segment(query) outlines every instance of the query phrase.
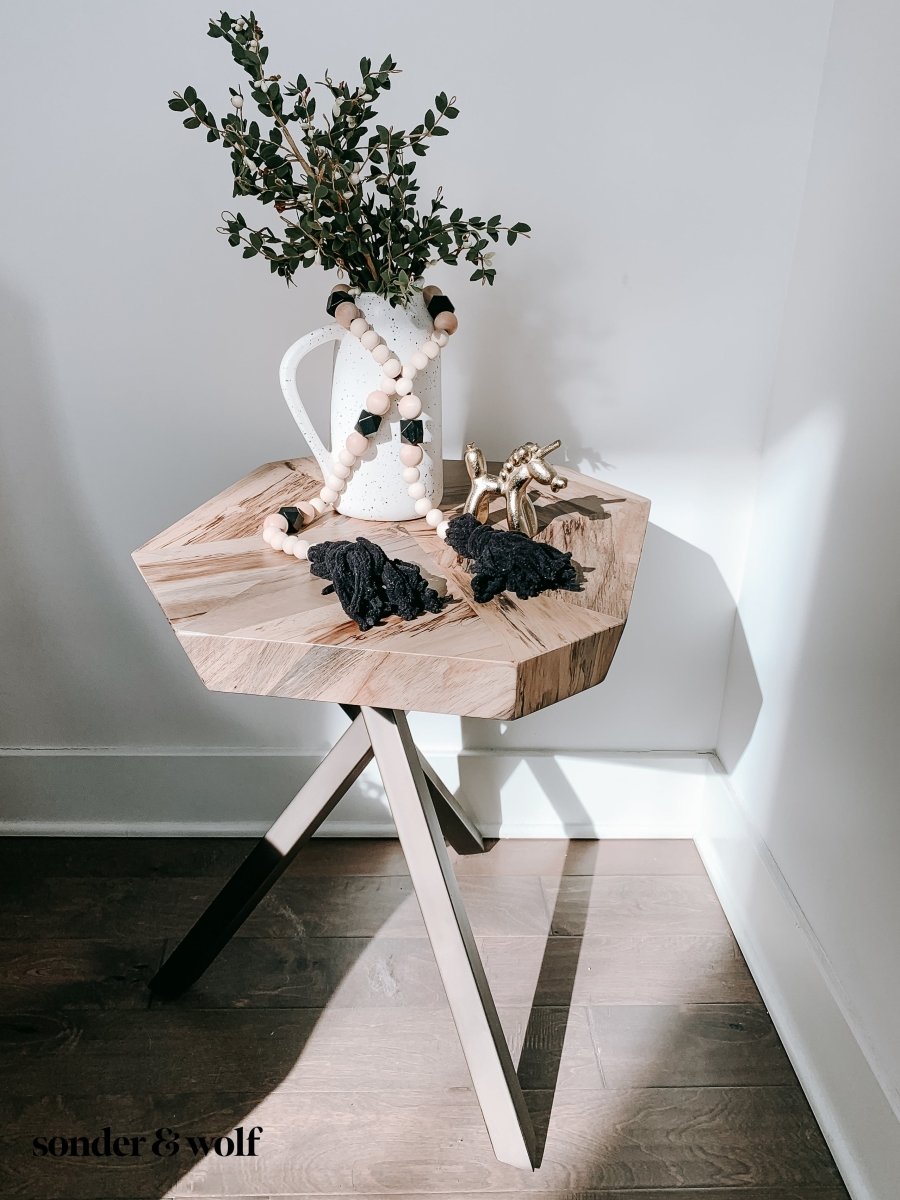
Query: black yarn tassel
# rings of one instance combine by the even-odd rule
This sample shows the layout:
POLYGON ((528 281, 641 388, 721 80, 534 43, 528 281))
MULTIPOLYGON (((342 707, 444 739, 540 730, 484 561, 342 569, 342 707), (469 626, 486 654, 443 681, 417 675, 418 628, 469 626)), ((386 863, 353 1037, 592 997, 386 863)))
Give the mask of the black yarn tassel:
POLYGON ((446 537, 447 544, 472 563, 472 587, 474 599, 483 604, 504 591, 513 591, 520 600, 530 598, 549 590, 581 590, 576 571, 571 562, 571 552, 562 552, 550 545, 533 540, 519 532, 490 527, 481 523, 472 514, 460 514, 450 520, 446 537))
POLYGON ((446 602, 426 581, 415 564, 389 558, 379 546, 360 536, 356 541, 334 541, 310 545, 308 556, 312 575, 332 581, 322 594, 335 594, 346 614, 364 631, 376 626, 383 618, 395 614, 406 620, 411 620, 426 612, 438 613, 446 602))

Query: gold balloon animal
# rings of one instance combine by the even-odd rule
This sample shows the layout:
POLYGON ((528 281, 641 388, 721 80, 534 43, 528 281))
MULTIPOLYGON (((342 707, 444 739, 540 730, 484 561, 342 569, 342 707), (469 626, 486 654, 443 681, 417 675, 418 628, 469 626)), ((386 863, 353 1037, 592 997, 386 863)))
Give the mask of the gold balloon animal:
POLYGON ((561 446, 560 439, 542 448, 532 441, 518 447, 510 454, 496 476, 488 472, 484 455, 480 448, 471 443, 466 446, 465 464, 472 483, 463 510, 483 521, 492 496, 499 495, 505 498, 508 527, 533 538, 539 529, 534 504, 528 495, 526 485, 532 481, 548 485, 554 493, 566 487, 568 481, 543 459, 561 446))

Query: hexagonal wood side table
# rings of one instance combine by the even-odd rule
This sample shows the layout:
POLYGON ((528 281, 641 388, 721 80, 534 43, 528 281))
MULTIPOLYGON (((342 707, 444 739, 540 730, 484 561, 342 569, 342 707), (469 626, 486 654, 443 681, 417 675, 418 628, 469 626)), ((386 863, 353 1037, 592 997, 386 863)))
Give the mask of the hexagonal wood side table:
MULTIPOLYGON (((441 611, 407 623, 395 617, 362 634, 307 566, 265 546, 258 532, 266 513, 318 494, 322 479, 312 458, 266 464, 135 551, 134 560, 205 685, 212 690, 338 702, 352 721, 348 729, 151 981, 155 995, 173 999, 198 979, 374 756, 378 767, 495 1154, 500 1160, 522 1168, 533 1166, 534 1133, 444 843, 465 854, 484 851, 479 830, 415 748, 405 717, 412 710, 512 720, 596 685, 605 678, 626 621, 650 508, 648 500, 564 469, 569 485, 563 493, 535 495, 543 540, 572 553, 583 574, 583 591, 550 593, 522 602, 507 592, 484 606, 474 602, 464 565, 423 520, 400 524, 361 522, 334 513, 316 522, 315 540, 370 537, 391 556, 417 562, 425 575, 452 600, 441 611)), ((447 461, 442 507, 449 513, 460 510, 469 486, 462 462, 447 461)))

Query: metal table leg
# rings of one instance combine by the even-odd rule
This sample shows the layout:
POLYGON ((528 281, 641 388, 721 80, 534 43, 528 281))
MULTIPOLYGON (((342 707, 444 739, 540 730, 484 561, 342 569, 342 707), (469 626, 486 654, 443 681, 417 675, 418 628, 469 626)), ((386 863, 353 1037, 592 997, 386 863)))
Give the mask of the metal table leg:
POLYGON ((478 830, 416 749, 403 711, 367 708, 346 710, 353 722, 267 833, 150 981, 150 988, 159 998, 174 999, 199 978, 369 763, 375 757, 492 1145, 499 1160, 529 1170, 534 1160, 534 1131, 444 843, 444 837, 463 854, 485 849, 478 830))
POLYGON ((531 1168, 534 1156, 534 1131, 448 856, 427 780, 403 712, 363 707, 363 715, 418 900, 494 1151, 499 1160, 521 1168, 531 1168))
POLYGON ((199 978, 269 890, 360 774, 373 756, 371 745, 363 718, 357 717, 316 769, 310 778, 172 953, 149 983, 150 990, 161 999, 174 999, 199 978))

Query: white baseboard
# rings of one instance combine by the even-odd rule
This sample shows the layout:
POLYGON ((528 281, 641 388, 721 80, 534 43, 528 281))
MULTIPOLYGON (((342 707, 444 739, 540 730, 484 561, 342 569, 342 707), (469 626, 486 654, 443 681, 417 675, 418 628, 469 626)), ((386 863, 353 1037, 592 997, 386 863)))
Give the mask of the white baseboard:
MULTIPOLYGON (((102 836, 253 836, 263 833, 314 769, 318 754, 166 751, 157 752, 63 751, 0 752, 0 833, 102 836)), ((687 753, 575 753, 465 751, 459 754, 442 751, 427 756, 448 787, 458 793, 486 836, 550 838, 565 837, 691 837, 708 770, 707 755, 687 753)), ((369 768, 321 828, 328 836, 393 836, 394 830, 376 771, 369 768)))
POLYGON ((851 1011, 821 947, 789 887, 764 843, 754 833, 719 761, 711 755, 705 800, 700 809, 695 840, 703 862, 853 1200, 895 1200, 900 1190, 900 1114, 892 1108, 889 1090, 879 1081, 877 1063, 851 1011))

